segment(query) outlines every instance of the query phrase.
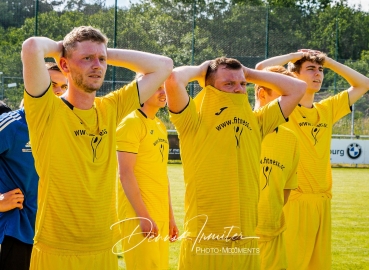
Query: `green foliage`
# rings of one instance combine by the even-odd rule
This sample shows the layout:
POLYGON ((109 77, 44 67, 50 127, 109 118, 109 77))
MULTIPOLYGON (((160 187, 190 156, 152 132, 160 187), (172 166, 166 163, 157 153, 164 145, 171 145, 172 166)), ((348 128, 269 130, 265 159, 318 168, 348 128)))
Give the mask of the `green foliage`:
MULTIPOLYGON (((10 27, 20 27, 24 22, 28 18, 32 18, 35 14, 35 5, 36 1, 34 0, 10 1, 12 0, 2 0, 0 3, 0 25, 6 29, 10 27)), ((38 0, 38 11, 41 13, 48 12, 53 10, 53 5, 49 3, 45 0, 38 0)))
POLYGON ((169 118, 169 114, 168 107, 164 107, 159 110, 156 116, 162 121, 168 130, 173 130, 175 129, 174 125, 170 122, 169 118))
MULTIPOLYGON (((49 9, 43 7, 37 17, 38 34, 56 40, 61 40, 73 27, 81 25, 91 25, 100 29, 110 38, 109 46, 113 47, 115 43, 118 48, 135 49, 165 55, 172 58, 175 66, 199 64, 206 60, 222 56, 232 57, 240 60, 244 65, 252 68, 258 62, 265 58, 283 54, 303 48, 316 49, 325 52, 332 58, 345 59, 339 61, 368 76, 369 72, 369 14, 349 8, 344 0, 333 4, 329 1, 310 1, 312 6, 301 8, 304 1, 275 0, 264 2, 257 0, 244 1, 238 0, 220 0, 216 1, 206 0, 143 0, 126 8, 117 10, 116 23, 117 27, 115 35, 114 8, 105 8, 105 0, 62 0, 49 2, 38 0, 44 4, 49 3, 49 9), (63 10, 50 10, 60 3, 66 6, 63 10)), ((10 6, 14 12, 14 5, 7 1, 0 2, 0 18, 0 52, 0 69, 6 77, 22 77, 22 65, 20 57, 22 42, 35 34, 35 18, 32 14, 34 0, 26 0, 24 10, 28 11, 27 16, 21 16, 15 20, 16 13, 7 13, 10 6), (5 27, 1 25, 2 19, 9 20, 11 14, 11 20, 18 22, 17 27, 12 27, 10 23, 5 27)), ((106 81, 100 94, 106 93, 133 79, 133 73, 126 69, 109 67, 106 76, 106 81)), ((322 91, 331 94, 350 87, 344 79, 327 70, 322 91)), ((368 115, 368 99, 366 94, 356 105, 356 117, 368 115)), ((249 90, 250 103, 253 103, 253 90, 249 90)))

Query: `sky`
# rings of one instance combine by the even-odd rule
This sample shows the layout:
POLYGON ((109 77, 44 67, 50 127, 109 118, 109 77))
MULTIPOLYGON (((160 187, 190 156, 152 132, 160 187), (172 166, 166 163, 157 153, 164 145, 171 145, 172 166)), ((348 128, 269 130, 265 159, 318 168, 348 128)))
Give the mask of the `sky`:
MULTIPOLYGON (((348 0, 348 5, 352 7, 353 5, 358 6, 360 3, 362 7, 360 8, 364 11, 369 12, 369 0, 348 0)), ((117 0, 118 6, 124 6, 128 7, 130 3, 137 3, 140 1, 138 0, 117 0)), ((106 5, 108 6, 112 6, 115 4, 115 0, 106 0, 106 5)))

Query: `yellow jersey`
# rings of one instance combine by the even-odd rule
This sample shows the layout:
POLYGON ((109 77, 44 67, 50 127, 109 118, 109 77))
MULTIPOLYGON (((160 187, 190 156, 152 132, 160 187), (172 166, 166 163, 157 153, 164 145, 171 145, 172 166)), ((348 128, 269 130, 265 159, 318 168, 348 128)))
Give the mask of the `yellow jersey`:
POLYGON ((298 105, 289 117, 289 122, 283 125, 294 131, 299 141, 301 154, 298 169, 298 187, 296 191, 291 192, 290 199, 302 193, 327 193, 331 197, 332 179, 330 159, 330 149, 333 124, 351 111, 349 104, 349 98, 347 90, 336 95, 323 100, 317 103, 313 103, 313 108, 306 108, 298 105))
POLYGON ((285 223, 285 219, 283 211, 284 201, 284 189, 296 189, 298 185, 297 178, 297 170, 299 158, 299 145, 296 135, 290 130, 282 126, 278 126, 274 132, 267 135, 262 142, 260 161, 260 197, 258 207, 258 223, 256 233, 259 236, 264 236, 273 237, 277 236, 286 229, 285 223))
POLYGON ((277 100, 255 112, 252 111, 246 94, 227 93, 210 86, 206 86, 193 101, 190 97, 189 103, 183 111, 177 114, 171 113, 170 117, 178 132, 179 137, 185 184, 185 231, 188 237, 207 236, 218 239, 236 236, 254 237, 257 220, 257 207, 259 196, 259 164, 261 141, 264 136, 275 129, 279 124, 285 122, 277 100))
POLYGON ((34 98, 25 92, 24 96, 26 115, 35 162, 35 166, 40 178, 39 183, 38 208, 36 219, 35 243, 39 242, 53 248, 78 251, 88 251, 108 249, 112 247, 115 242, 115 234, 111 231, 110 226, 117 221, 116 212, 116 169, 117 165, 116 156, 116 127, 123 118, 135 109, 140 107, 138 91, 136 81, 124 87, 105 96, 96 98, 92 108, 88 110, 79 110, 73 107, 70 103, 55 96, 50 86, 43 96, 34 98))
MULTIPOLYGON (((155 222, 160 221, 169 222, 169 210, 168 187, 167 167, 169 148, 167 136, 167 131, 165 125, 156 117, 153 119, 148 118, 141 110, 136 110, 127 116, 119 125, 117 131, 117 151, 129 152, 137 155, 136 164, 134 168, 134 173, 139 186, 141 195, 147 209, 151 217, 155 222)), ((124 195, 122 203, 124 206, 124 212, 119 214, 121 218, 127 218, 136 217, 136 213, 126 197, 124 195)))

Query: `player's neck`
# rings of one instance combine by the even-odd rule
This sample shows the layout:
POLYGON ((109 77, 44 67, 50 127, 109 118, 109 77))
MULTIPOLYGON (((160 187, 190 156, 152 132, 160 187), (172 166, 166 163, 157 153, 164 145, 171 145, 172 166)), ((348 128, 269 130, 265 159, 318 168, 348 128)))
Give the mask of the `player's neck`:
POLYGON ((306 92, 302 99, 300 100, 299 104, 304 107, 308 108, 312 108, 312 107, 314 100, 315 93, 312 93, 306 92))
POLYGON ((158 107, 153 107, 145 105, 140 109, 140 110, 145 113, 146 116, 151 119, 154 119, 159 109, 158 107))
POLYGON ((96 94, 96 92, 90 93, 80 90, 74 90, 73 88, 69 88, 67 92, 63 95, 64 98, 75 107, 82 110, 87 110, 92 108, 96 94))

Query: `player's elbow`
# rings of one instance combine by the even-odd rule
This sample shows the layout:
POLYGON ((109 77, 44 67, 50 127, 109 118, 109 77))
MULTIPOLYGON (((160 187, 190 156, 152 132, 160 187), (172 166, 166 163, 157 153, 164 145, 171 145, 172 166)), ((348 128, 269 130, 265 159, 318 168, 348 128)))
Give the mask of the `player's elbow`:
POLYGON ((256 64, 255 69, 258 70, 263 70, 265 68, 263 64, 261 63, 263 62, 260 62, 256 64))
POLYGON ((22 45, 22 53, 21 51, 22 59, 25 55, 34 54, 38 49, 38 43, 35 37, 31 37, 24 41, 22 45))
POLYGON ((296 79, 296 83, 295 92, 298 99, 299 100, 303 97, 306 91, 307 87, 307 83, 303 81, 299 80, 296 79))
POLYGON ((162 65, 161 72, 165 73, 167 78, 171 73, 173 69, 173 60, 171 58, 163 56, 162 61, 162 65))
POLYGON ((165 84, 166 89, 168 90, 177 88, 181 84, 181 77, 180 72, 179 72, 175 69, 174 69, 169 76, 166 81, 165 84))

